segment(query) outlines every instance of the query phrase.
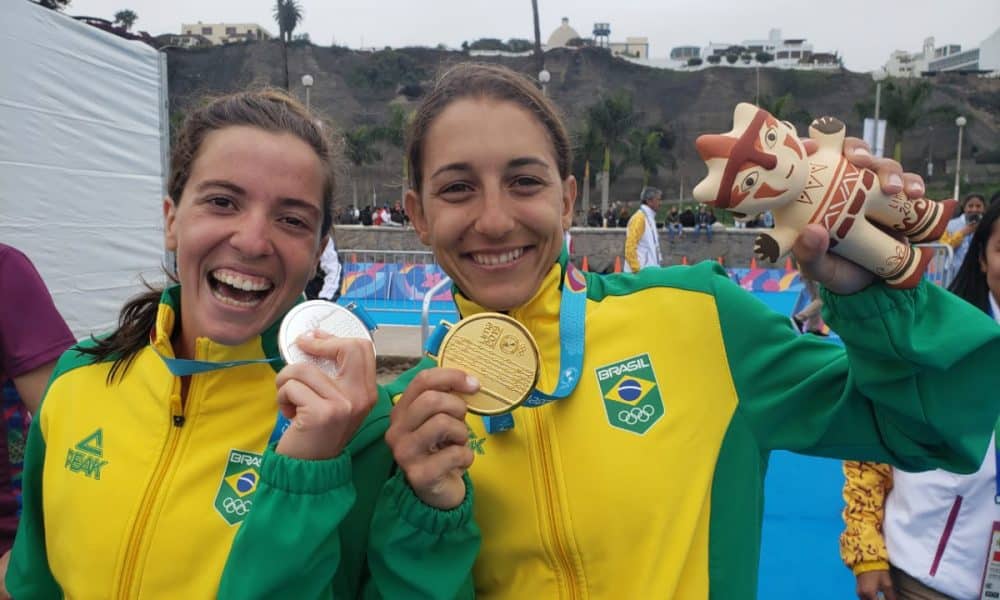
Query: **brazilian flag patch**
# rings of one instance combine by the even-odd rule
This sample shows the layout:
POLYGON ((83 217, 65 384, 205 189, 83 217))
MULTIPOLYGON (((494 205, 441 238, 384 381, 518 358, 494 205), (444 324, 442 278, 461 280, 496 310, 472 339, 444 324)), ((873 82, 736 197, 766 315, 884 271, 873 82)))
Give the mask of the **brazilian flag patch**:
POLYGON ((657 380, 648 354, 643 354, 600 367, 595 370, 602 395, 608 421, 611 426, 641 435, 645 434, 665 413, 664 405, 657 380))

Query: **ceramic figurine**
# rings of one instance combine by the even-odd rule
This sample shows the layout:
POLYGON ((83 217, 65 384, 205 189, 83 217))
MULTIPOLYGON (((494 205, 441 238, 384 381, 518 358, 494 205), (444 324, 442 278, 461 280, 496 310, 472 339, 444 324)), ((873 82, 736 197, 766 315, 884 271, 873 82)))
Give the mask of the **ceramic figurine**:
POLYGON ((831 250, 871 271, 895 288, 912 288, 918 284, 934 250, 909 244, 937 240, 944 231, 955 208, 955 200, 938 202, 924 198, 910 201, 902 191, 892 197, 882 194, 877 176, 872 170, 855 168, 842 156, 846 125, 833 117, 821 117, 810 124, 809 135, 818 148, 803 144, 793 126, 750 104, 742 103, 735 108, 733 130, 724 134, 701 135, 695 144, 710 172, 692 191, 695 200, 729 210, 738 219, 747 220, 765 211, 772 211, 775 226, 755 239, 754 252, 760 258, 774 263, 790 251, 801 230, 809 223, 821 224, 829 233, 831 250))

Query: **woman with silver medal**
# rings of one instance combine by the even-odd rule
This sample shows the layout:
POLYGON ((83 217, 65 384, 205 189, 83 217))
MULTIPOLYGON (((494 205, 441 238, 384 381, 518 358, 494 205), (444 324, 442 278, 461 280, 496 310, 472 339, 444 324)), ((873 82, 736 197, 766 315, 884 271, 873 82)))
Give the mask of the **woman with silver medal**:
POLYGON ((334 150, 315 117, 284 92, 263 90, 223 96, 191 110, 174 143, 167 197, 163 203, 166 248, 177 255, 176 284, 138 296, 125 305, 116 331, 83 342, 62 356, 30 433, 24 475, 24 510, 6 582, 14 598, 147 598, 453 598, 468 590, 468 573, 479 542, 469 500, 444 511, 425 507, 394 463, 383 439, 391 404, 376 393, 374 353, 368 328, 345 309, 329 303, 301 303, 304 286, 314 273, 332 218, 334 150))

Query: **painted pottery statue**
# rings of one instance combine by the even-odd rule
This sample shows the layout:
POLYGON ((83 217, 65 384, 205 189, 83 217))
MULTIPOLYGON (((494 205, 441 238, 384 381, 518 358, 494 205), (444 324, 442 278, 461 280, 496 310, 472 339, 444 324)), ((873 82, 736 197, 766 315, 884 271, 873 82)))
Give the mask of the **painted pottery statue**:
POLYGON ((842 156, 846 125, 833 117, 820 117, 809 126, 809 137, 817 144, 803 144, 793 126, 750 104, 742 103, 735 108, 733 130, 724 134, 701 135, 695 144, 710 172, 692 191, 695 200, 729 210, 737 219, 746 220, 766 211, 772 211, 775 226, 755 239, 754 252, 759 258, 776 262, 788 252, 806 224, 817 223, 829 232, 831 250, 871 271, 895 288, 912 288, 918 284, 934 250, 909 244, 937 240, 944 231, 955 208, 955 200, 938 202, 924 198, 910 201, 902 191, 894 196, 883 195, 875 172, 853 166, 842 156))

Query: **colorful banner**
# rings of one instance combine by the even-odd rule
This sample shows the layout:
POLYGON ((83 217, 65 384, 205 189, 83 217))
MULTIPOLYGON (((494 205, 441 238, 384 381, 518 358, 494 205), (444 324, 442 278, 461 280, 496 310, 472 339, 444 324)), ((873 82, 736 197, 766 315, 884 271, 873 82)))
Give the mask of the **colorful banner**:
MULTIPOLYGON (((437 264, 350 263, 346 263, 342 296, 347 299, 366 300, 397 300, 422 301, 425 294, 447 276, 437 264)), ((736 268, 727 270, 731 278, 749 292, 799 292, 802 288, 798 272, 779 269, 761 269, 736 268)), ((451 286, 445 288, 431 300, 435 301, 451 301, 451 286)))

